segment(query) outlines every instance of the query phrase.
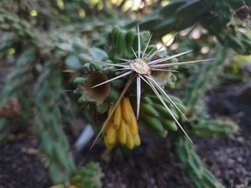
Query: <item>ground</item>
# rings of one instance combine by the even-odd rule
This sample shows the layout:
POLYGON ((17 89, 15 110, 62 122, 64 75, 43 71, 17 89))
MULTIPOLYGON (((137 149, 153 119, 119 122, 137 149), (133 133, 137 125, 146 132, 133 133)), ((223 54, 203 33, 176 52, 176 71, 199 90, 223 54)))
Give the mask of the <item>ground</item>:
MULTIPOLYGON (((227 188, 246 188, 251 187, 251 164, 249 160, 251 157, 251 107, 250 88, 246 86, 235 85, 231 85, 217 91, 213 91, 208 93, 205 99, 209 112, 214 118, 223 117, 227 117, 238 123, 240 127, 238 133, 229 138, 209 139, 205 139, 194 137, 192 138, 196 144, 198 153, 202 158, 206 165, 227 188)), ((79 153, 73 152, 79 167, 89 161, 100 161, 105 175, 103 182, 104 187, 109 188, 125 187, 136 188, 142 187, 151 188, 157 187, 164 188, 168 187, 181 188, 194 188, 182 170, 182 166, 173 154, 171 146, 171 138, 164 140, 154 136, 143 134, 143 145, 135 150, 129 152, 121 149, 114 150, 110 153, 105 152, 104 147, 100 142, 92 150, 86 149, 79 153)), ((0 188, 32 187, 37 188, 45 188, 50 186, 51 182, 45 170, 39 160, 39 156, 36 149, 39 144, 30 128, 27 128, 14 131, 14 136, 9 138, 8 142, 4 146, 0 148, 0 188)))

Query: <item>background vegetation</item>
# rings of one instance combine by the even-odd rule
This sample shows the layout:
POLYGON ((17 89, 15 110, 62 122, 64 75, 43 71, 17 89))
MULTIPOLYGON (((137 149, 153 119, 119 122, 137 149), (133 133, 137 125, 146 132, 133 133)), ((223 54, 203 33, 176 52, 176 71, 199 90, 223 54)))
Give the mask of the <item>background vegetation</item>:
MULTIPOLYGON (((90 74, 96 71, 109 75, 114 75, 116 70, 108 68, 104 68, 100 62, 107 61, 118 63, 117 57, 129 58, 133 56, 131 48, 137 46, 137 34, 135 29, 138 24, 142 32, 140 36, 144 42, 152 33, 152 48, 157 48, 168 40, 165 55, 169 55, 193 49, 192 53, 178 60, 182 61, 211 58, 216 59, 208 63, 181 67, 177 68, 177 73, 168 76, 168 81, 165 87, 181 107, 188 118, 189 123, 178 117, 189 134, 205 138, 225 137, 233 135, 238 129, 238 125, 230 120, 225 118, 212 119, 207 112, 204 102, 205 93, 209 90, 221 88, 226 83, 243 83, 249 81, 250 75, 245 67, 245 62, 250 62, 251 47, 250 28, 250 11, 251 1, 223 0, 182 0, 178 1, 158 0, 150 1, 112 0, 108 1, 94 0, 90 1, 80 0, 71 1, 61 0, 54 1, 50 0, 35 1, 29 0, 1 0, 0 5, 0 44, 1 82, 0 105, 0 142, 3 147, 8 144, 8 140, 18 127, 32 127, 32 131, 39 141, 39 154, 42 162, 46 168, 51 179, 51 185, 74 187, 102 187, 101 178, 105 179, 106 172, 102 172, 99 163, 78 164, 72 146, 83 126, 76 126, 76 118, 80 118, 91 125, 98 132, 106 116, 109 106, 115 102, 125 83, 123 78, 112 84, 108 98, 98 106, 99 101, 89 100, 83 92, 81 86, 90 74)), ((168 137, 168 142, 172 145, 170 149, 180 161, 187 176, 196 188, 216 188, 224 186, 204 165, 196 151, 194 145, 187 140, 172 120, 165 126, 165 121, 160 121, 159 117, 167 117, 169 114, 159 115, 151 105, 141 111, 143 134, 155 133, 161 137, 168 137), (162 133, 170 131, 170 136, 162 133)), ((148 105, 154 101, 150 94, 146 94, 142 104, 148 105)), ((117 146, 115 150, 129 151, 117 146)), ((141 140, 144 144, 144 135, 141 140)), ((104 151, 104 147, 98 148, 104 151)), ((88 155, 92 150, 84 154, 88 155)), ((136 97, 129 94, 131 98, 136 97)))

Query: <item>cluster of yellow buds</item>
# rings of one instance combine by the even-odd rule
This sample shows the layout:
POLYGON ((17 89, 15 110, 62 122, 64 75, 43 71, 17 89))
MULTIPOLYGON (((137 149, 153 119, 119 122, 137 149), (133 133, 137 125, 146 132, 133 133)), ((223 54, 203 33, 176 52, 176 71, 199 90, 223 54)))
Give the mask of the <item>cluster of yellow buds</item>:
MULTIPOLYGON (((106 146, 108 149, 112 149, 115 144, 119 143, 126 146, 130 149, 132 149, 135 147, 140 145, 141 141, 138 132, 138 126, 136 118, 129 99, 128 97, 124 97, 118 105, 115 110, 114 113, 108 122, 104 125, 105 127, 103 132, 104 134, 104 142, 106 146)), ((111 114, 112 109, 113 111, 113 106, 111 106, 109 110, 109 117, 111 114)))

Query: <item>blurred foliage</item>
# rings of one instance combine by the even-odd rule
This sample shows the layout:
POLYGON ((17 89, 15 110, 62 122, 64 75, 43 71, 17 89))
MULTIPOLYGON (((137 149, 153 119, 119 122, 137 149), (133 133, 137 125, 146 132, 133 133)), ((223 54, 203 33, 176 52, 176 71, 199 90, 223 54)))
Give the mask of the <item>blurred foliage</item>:
MULTIPOLYGON (((105 87, 101 90, 89 89, 92 85, 100 83, 104 79, 113 77, 117 73, 115 68, 105 66, 104 62, 115 64, 120 62, 119 58, 126 58, 131 59, 133 55, 131 48, 137 49, 137 33, 134 28, 138 23, 141 30, 140 37, 142 50, 146 45, 147 41, 151 34, 157 45, 150 44, 146 50, 147 54, 169 39, 167 46, 173 51, 162 51, 155 56, 161 57, 193 48, 193 52, 178 60, 186 61, 208 57, 215 57, 214 61, 200 65, 191 65, 175 69, 180 73, 159 76, 164 86, 171 92, 177 91, 182 93, 181 100, 176 97, 170 96, 189 119, 190 123, 183 121, 179 113, 173 110, 179 120, 183 122, 187 131, 198 136, 210 138, 231 135, 237 131, 237 125, 228 120, 213 120, 206 112, 203 102, 203 97, 208 89, 215 88, 224 80, 233 80, 238 76, 242 81, 251 77, 242 67, 243 58, 250 60, 242 55, 240 59, 236 54, 251 55, 250 22, 250 11, 251 1, 223 0, 182 0, 176 1, 160 0, 148 1, 114 0, 108 1, 94 0, 88 1, 44 0, 40 1, 26 0, 1 0, 0 5, 0 63, 9 64, 11 68, 0 94, 0 109, 2 109, 11 98, 16 98, 20 104, 20 118, 32 125, 40 142, 40 150, 44 164, 48 168, 51 179, 56 184, 74 185, 78 187, 101 187, 100 179, 103 175, 98 164, 90 164, 85 167, 77 168, 70 150, 70 144, 64 131, 64 125, 69 124, 73 128, 74 116, 81 116, 98 130, 104 121, 110 106, 116 102, 127 80, 122 78, 113 82, 109 88, 105 87), (65 90, 74 90, 74 93, 66 93, 65 90), (173 39, 175 31, 179 33, 173 39)), ((185 139, 176 124, 148 89, 144 86, 144 93, 142 101, 140 121, 148 131, 153 132, 162 137, 166 137, 168 132, 177 136, 176 142, 173 146, 178 157, 183 164, 188 176, 197 188, 212 187, 223 187, 205 167, 195 151, 194 146, 185 139)), ((11 119, 5 115, 0 115, 0 143, 3 144, 11 129, 9 122, 11 119)), ((131 100, 135 101, 135 91, 132 86, 127 94, 131 100)))
MULTIPOLYGON (((245 1, 246 3, 239 1, 232 0, 228 1, 224 0, 214 0, 210 1, 204 0, 183 0, 177 1, 170 2, 170 4, 154 12, 147 17, 145 19, 141 25, 142 28, 151 30, 161 35, 172 31, 179 31, 191 26, 195 25, 200 24, 207 30, 209 34, 214 35, 219 41, 223 45, 234 50, 240 54, 244 54, 247 55, 251 53, 251 42, 249 37, 245 33, 241 32, 242 27, 235 23, 232 19, 234 15, 234 11, 241 7, 245 5, 251 5, 251 1, 245 1)), ((249 13, 247 10, 247 17, 249 13)))
POLYGON ((40 150, 43 155, 48 159, 44 162, 48 164, 49 173, 52 178, 53 182, 60 183, 65 181, 69 182, 69 177, 75 172, 76 168, 72 155, 69 152, 69 144, 66 137, 60 124, 61 116, 59 105, 61 93, 61 84, 60 67, 46 62, 43 72, 38 79, 37 85, 35 89, 36 96, 35 97, 35 105, 36 109, 35 114, 35 130, 41 142, 40 145, 40 150))
POLYGON ((97 163, 91 162, 80 168, 72 178, 71 181, 72 184, 77 186, 78 187, 97 188, 102 187, 102 184, 101 179, 104 175, 99 164, 97 163))
POLYGON ((90 162, 85 165, 85 166, 80 168, 72 177, 69 185, 59 184, 53 186, 50 188, 66 188, 64 187, 71 188, 98 188, 102 187, 101 178, 102 178, 104 174, 103 174, 100 166, 98 163, 90 162))
POLYGON ((210 171, 205 168, 202 161, 201 160, 197 154, 196 154, 194 146, 188 140, 182 136, 181 136, 177 138, 175 145, 175 150, 176 154, 180 160, 183 164, 188 177, 189 177, 194 184, 195 187, 200 188, 206 188, 204 187, 213 188, 223 188, 224 186, 219 182, 217 180, 210 171))

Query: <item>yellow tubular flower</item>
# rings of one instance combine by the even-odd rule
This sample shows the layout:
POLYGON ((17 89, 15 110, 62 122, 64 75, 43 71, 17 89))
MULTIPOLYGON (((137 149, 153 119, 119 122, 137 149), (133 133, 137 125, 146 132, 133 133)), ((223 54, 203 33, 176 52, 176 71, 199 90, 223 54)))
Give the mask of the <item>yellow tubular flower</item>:
POLYGON ((127 133, 126 130, 127 132, 126 128, 126 124, 123 119, 122 121, 119 132, 119 141, 121 144, 125 144, 126 142, 127 133))
POLYGON ((130 131, 129 130, 128 128, 127 130, 126 144, 126 145, 129 149, 133 149, 134 145, 134 141, 130 131))
POLYGON ((112 149, 114 145, 112 145, 108 144, 107 139, 107 137, 104 138, 104 143, 107 149, 111 150, 112 149))
POLYGON ((129 122, 131 117, 130 114, 132 113, 130 109, 131 106, 129 98, 125 97, 122 99, 122 114, 123 118, 127 124, 129 122))
POLYGON ((104 134, 107 135, 107 133, 111 126, 113 126, 112 123, 112 121, 109 121, 106 125, 104 129, 104 134))
POLYGON ((117 131, 119 129, 121 120, 121 107, 119 104, 114 113, 113 124, 113 125, 117 131))
POLYGON ((133 136, 135 146, 139 146, 141 144, 141 140, 139 136, 139 134, 137 134, 133 136))
POLYGON ((114 145, 116 142, 116 129, 112 126, 111 126, 108 131, 107 134, 107 143, 110 145, 114 145))
MULTIPOLYGON (((130 149, 132 149, 135 147, 140 145, 141 141, 140 142, 140 137, 138 133, 138 126, 136 118, 132 107, 129 98, 125 97, 124 97, 118 105, 114 111, 114 113, 111 118, 107 123, 103 131, 104 137, 105 135, 104 142, 105 144, 108 149, 112 149, 115 144, 119 143, 123 145, 124 145, 130 149)), ((110 116, 113 109, 113 106, 111 106, 108 113, 110 116)))
POLYGON ((132 117, 131 115, 130 122, 128 124, 130 131, 133 135, 138 134, 138 127, 136 118, 134 114, 133 115, 132 117))

